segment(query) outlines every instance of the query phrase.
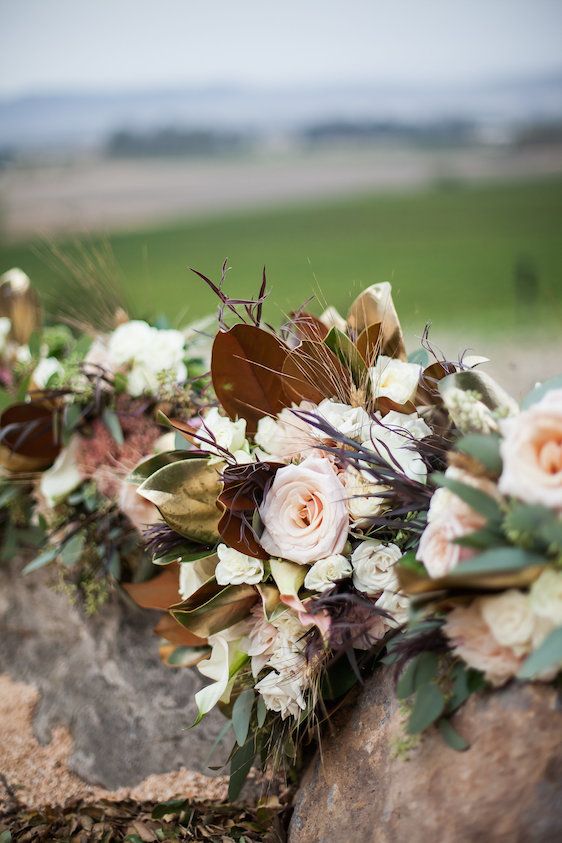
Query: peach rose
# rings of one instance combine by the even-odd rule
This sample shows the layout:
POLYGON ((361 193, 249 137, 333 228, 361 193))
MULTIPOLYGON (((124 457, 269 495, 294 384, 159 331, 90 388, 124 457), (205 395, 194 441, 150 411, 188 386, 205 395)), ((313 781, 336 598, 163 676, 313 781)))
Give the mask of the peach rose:
POLYGON ((501 444, 501 453, 503 460, 503 468, 498 487, 503 494, 510 495, 528 503, 539 504, 562 512, 562 389, 549 391, 539 402, 512 418, 504 420, 501 424, 501 430, 504 438, 501 444))
POLYGON ((272 557, 279 557, 301 564, 310 564, 320 559, 342 552, 347 540, 349 525, 345 491, 329 461, 316 456, 310 456, 298 465, 289 465, 279 469, 259 511, 265 528, 260 540, 262 546, 272 557))
POLYGON ((468 666, 483 672, 487 680, 496 687, 503 685, 517 674, 522 661, 509 646, 500 645, 483 617, 481 600, 477 599, 467 607, 458 607, 452 610, 447 617, 444 629, 445 634, 452 644, 454 653, 460 657, 468 666))
MULTIPOLYGON (((455 543, 455 539, 476 531, 484 527, 485 519, 447 488, 440 488, 433 495, 427 517, 428 523, 421 537, 416 558, 423 562, 431 578, 447 575, 451 571, 461 562, 471 558, 475 552, 471 549, 455 543)), ((446 472, 446 476, 472 486, 497 499, 498 495, 497 489, 493 482, 483 478, 476 478, 456 468, 449 468, 446 472)))

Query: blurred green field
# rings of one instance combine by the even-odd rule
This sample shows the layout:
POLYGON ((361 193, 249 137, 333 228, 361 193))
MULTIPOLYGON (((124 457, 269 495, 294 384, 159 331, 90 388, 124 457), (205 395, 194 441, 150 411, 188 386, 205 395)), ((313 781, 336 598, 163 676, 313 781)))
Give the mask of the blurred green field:
MULTIPOLYGON (((249 212, 171 224, 81 241, 87 252, 108 244, 118 265, 127 294, 136 315, 166 313, 175 324, 180 318, 201 316, 214 308, 215 298, 188 269, 191 265, 217 279, 223 258, 228 257, 231 268, 226 289, 236 297, 255 293, 259 287, 262 266, 266 263, 270 292, 269 317, 275 320, 315 292, 344 311, 354 294, 367 284, 383 280, 391 280, 402 321, 418 333, 428 319, 433 322, 434 332, 462 329, 474 333, 514 334, 522 329, 553 333, 562 326, 562 177, 546 181, 464 186, 451 184, 408 195, 383 195, 249 212)), ((38 287, 56 297, 60 282, 57 268, 45 244, 30 243, 6 246, 0 250, 0 270, 17 264, 29 273, 38 287)), ((71 252, 75 246, 68 242, 63 248, 71 252)))

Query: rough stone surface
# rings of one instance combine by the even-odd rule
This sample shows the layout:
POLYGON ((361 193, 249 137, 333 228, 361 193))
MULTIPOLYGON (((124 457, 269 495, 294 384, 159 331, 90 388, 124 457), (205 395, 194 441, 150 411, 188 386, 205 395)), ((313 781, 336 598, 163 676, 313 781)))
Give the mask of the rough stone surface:
POLYGON ((220 714, 210 716, 196 729, 188 730, 195 717, 193 695, 202 684, 196 672, 191 670, 175 670, 164 667, 159 660, 157 642, 151 630, 160 614, 138 609, 116 596, 91 619, 69 604, 68 598, 48 586, 49 572, 21 577, 21 565, 14 564, 11 570, 0 569, 0 670, 14 678, 34 685, 40 691, 40 701, 35 711, 34 730, 40 743, 50 742, 52 730, 58 726, 68 727, 74 742, 69 767, 87 782, 113 788, 133 786, 151 774, 169 772, 182 767, 208 773, 206 761, 212 741, 224 722, 220 714))
POLYGON ((341 840, 356 843, 425 843, 430 840, 442 843, 497 843, 545 843, 562 839, 562 713, 554 689, 539 685, 513 686, 496 693, 472 697, 455 717, 454 726, 472 744, 469 750, 461 754, 447 747, 436 732, 427 735, 405 758, 396 756, 396 745, 403 732, 389 673, 381 671, 368 683, 355 708, 342 713, 335 736, 326 735, 323 741, 323 765, 317 756, 311 763, 298 790, 290 831, 290 843, 330 843, 341 840))

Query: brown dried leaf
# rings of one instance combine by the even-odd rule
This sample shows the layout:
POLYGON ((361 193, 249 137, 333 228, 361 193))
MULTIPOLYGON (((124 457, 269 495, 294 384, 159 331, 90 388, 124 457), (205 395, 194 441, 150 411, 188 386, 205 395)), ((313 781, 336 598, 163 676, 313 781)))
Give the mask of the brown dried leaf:
POLYGON ((387 356, 405 360, 407 356, 402 331, 396 310, 393 302, 391 286, 387 281, 370 286, 359 295, 352 304, 349 311, 347 320, 352 329, 359 335, 368 327, 377 323, 381 323, 382 331, 381 352, 387 356))
POLYGON ((283 369, 283 386, 289 407, 293 403, 297 404, 305 400, 318 404, 325 398, 335 398, 344 403, 350 403, 353 386, 351 373, 328 347, 322 343, 305 341, 287 355, 283 369))

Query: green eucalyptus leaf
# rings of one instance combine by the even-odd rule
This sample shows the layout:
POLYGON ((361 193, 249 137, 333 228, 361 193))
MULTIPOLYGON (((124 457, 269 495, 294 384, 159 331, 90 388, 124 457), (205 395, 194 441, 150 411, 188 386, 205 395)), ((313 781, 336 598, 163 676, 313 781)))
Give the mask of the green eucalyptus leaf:
POLYGON ((30 562, 23 568, 22 573, 24 575, 31 573, 48 564, 55 559, 58 554, 58 549, 55 547, 49 547, 38 556, 30 562))
POLYGON ((495 475, 500 475, 502 468, 502 461, 500 453, 500 440, 499 436, 492 434, 487 435, 475 433, 470 433, 461 438, 457 444, 457 450, 470 456, 477 460, 491 473, 495 475))
POLYGON ((65 542, 59 554, 62 563, 67 567, 72 567, 80 561, 83 553, 86 537, 85 533, 81 531, 77 533, 65 542))
POLYGON ((190 808, 190 804, 189 800, 183 799, 173 799, 159 803, 155 806, 150 817, 157 820, 161 819, 168 815, 178 815, 190 808))
POLYGON ((420 686, 417 690, 411 715, 408 723, 407 730, 409 734, 418 734, 422 732, 438 719, 443 713, 445 706, 445 697, 437 685, 433 681, 420 686))
POLYGON ((519 679, 532 679, 542 672, 549 669, 562 666, 562 627, 558 627, 549 634, 542 643, 525 661, 517 674, 519 679))
POLYGON ((468 749, 470 745, 454 728, 448 719, 442 717, 437 724, 438 729, 443 739, 447 745, 456 751, 464 751, 468 749))
POLYGON ((229 801, 234 801, 239 797, 240 793, 252 766, 256 751, 253 736, 251 736, 242 747, 237 747, 232 756, 230 766, 230 775, 228 791, 228 797, 229 801))
POLYGON ((412 658, 408 663, 406 667, 402 672, 396 686, 396 694, 398 699, 406 699, 414 693, 415 689, 415 678, 417 663, 419 659, 419 655, 412 658))
POLYGON ((413 352, 408 355, 408 362, 412 364, 420 365, 425 369, 429 365, 430 361, 429 354, 425 348, 420 348, 413 352))
POLYGON ((261 728, 266 720, 267 713, 267 709, 264 701, 262 695, 258 696, 257 709, 257 719, 258 727, 261 728))
POLYGON ((503 517, 503 513, 500 506, 496 500, 489 495, 479 489, 456 480, 443 474, 436 473, 432 475, 432 478, 437 485, 446 487, 477 512, 492 522, 499 522, 503 517))
POLYGON ((550 390, 562 388, 562 374, 556 376, 536 385, 530 393, 525 397, 521 403, 521 408, 525 410, 542 399, 550 390))
POLYGON ((246 689, 239 694, 234 703, 232 711, 232 724, 237 743, 241 748, 245 743, 247 738, 255 697, 255 692, 251 689, 246 689))
POLYGON ((468 574, 491 574, 518 570, 537 565, 545 565, 544 557, 518 547, 505 546, 491 549, 480 554, 458 565, 456 569, 449 574, 451 581, 458 577, 462 577, 468 574))
POLYGON ((116 413, 108 408, 106 408, 102 414, 102 420, 115 442, 121 447, 124 443, 124 436, 119 419, 116 413))

